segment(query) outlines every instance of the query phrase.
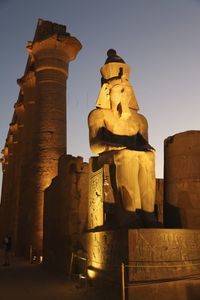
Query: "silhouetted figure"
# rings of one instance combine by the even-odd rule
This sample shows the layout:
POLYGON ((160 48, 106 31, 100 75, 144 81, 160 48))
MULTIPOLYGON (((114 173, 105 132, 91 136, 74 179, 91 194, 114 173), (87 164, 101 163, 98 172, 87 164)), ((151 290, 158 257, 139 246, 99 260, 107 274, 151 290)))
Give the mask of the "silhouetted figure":
POLYGON ((10 255, 11 247, 12 243, 11 238, 10 236, 5 236, 4 241, 3 239, 4 255, 4 264, 2 265, 7 266, 11 265, 10 264, 10 255))

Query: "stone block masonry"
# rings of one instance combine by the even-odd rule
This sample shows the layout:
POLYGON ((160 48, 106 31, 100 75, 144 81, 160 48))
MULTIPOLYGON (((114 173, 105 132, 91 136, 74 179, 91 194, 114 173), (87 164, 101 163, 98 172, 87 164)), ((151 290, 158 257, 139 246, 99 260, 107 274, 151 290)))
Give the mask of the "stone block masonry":
POLYGON ((172 228, 181 228, 200 229, 200 131, 196 130, 191 130, 185 132, 179 133, 165 139, 164 148, 164 208, 165 208, 164 212, 165 226, 172 228))
POLYGON ((14 112, 5 146, 3 150, 4 155, 2 159, 4 173, 3 178, 2 198, 0 210, 1 215, 0 224, 0 239, 8 232, 13 238, 15 251, 21 255, 28 255, 30 246, 36 248, 38 252, 42 252, 43 230, 43 218, 44 190, 50 185, 53 178, 57 175, 58 161, 59 157, 66 152, 66 81, 68 77, 68 66, 70 61, 75 59, 77 54, 82 47, 80 42, 74 37, 67 33, 65 26, 46 21, 39 19, 37 26, 35 36, 32 42, 28 42, 27 48, 29 56, 24 75, 18 81, 20 88, 19 98, 16 103, 14 112))

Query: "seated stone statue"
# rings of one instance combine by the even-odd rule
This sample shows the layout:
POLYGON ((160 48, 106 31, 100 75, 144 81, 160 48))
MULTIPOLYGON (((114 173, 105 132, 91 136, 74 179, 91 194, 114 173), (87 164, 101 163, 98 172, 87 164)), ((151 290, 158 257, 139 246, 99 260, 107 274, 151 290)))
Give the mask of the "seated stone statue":
POLYGON ((142 115, 138 113, 139 107, 129 80, 130 69, 123 59, 117 55, 115 50, 111 49, 107 52, 108 57, 104 65, 101 69, 102 79, 102 85, 96 105, 96 109, 90 112, 88 119, 90 142, 91 149, 95 154, 99 154, 98 162, 101 167, 104 163, 115 164, 116 174, 116 183, 120 196, 123 208, 127 213, 125 224, 130 227, 151 226, 154 220, 155 184, 155 150, 148 144, 148 124, 146 118, 142 115))

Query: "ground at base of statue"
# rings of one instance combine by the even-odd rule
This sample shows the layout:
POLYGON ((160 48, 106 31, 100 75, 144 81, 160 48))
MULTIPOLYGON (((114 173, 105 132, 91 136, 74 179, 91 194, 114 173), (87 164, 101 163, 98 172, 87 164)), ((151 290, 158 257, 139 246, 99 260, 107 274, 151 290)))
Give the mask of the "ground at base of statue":
POLYGON ((67 273, 66 276, 44 270, 40 264, 32 264, 23 258, 15 257, 13 253, 11 253, 11 262, 9 266, 4 266, 4 252, 0 249, 0 299, 3 300, 51 300, 96 300, 105 299, 112 300, 111 295, 113 292, 110 288, 110 292, 103 289, 85 285, 85 283, 78 280, 69 280, 67 273))
MULTIPOLYGON (((0 250, 0 300, 36 300, 98 300, 102 299, 107 300, 116 300, 116 295, 114 295, 115 287, 103 289, 100 287, 84 287, 76 281, 69 281, 66 276, 61 276, 57 274, 49 273, 41 268, 41 265, 32 264, 22 258, 17 258, 11 255, 11 263, 8 267, 3 266, 3 252, 0 250)), ((170 285, 174 287, 174 298, 170 298, 170 300, 175 300, 178 290, 181 289, 182 284, 187 284, 188 296, 187 293, 183 295, 182 300, 199 300, 200 290, 200 279, 190 280, 182 282, 171 282, 170 285)), ((136 287, 135 288, 135 295, 134 299, 149 300, 149 295, 148 286, 141 285, 136 287)), ((151 291, 155 296, 155 300, 161 299, 161 295, 158 294, 158 284, 155 284, 153 290, 151 285, 151 291)), ((169 300, 167 291, 164 287, 163 291, 162 300, 169 300)), ((118 299, 122 299, 120 294, 118 299)))

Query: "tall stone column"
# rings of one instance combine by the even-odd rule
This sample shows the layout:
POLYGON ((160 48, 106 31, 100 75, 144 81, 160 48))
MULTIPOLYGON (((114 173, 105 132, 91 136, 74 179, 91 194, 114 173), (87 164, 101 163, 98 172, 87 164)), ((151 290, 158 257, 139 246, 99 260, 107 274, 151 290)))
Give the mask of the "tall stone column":
POLYGON ((17 122, 13 118, 13 122, 10 125, 9 131, 12 139, 12 144, 9 146, 12 147, 12 163, 11 176, 9 182, 9 203, 10 201, 9 209, 10 219, 9 221, 8 232, 12 238, 12 242, 14 246, 16 242, 16 241, 18 217, 18 213, 19 185, 19 172, 20 168, 19 161, 19 152, 18 135, 19 131, 17 122))
MULTIPOLYGON (((18 190, 19 192, 18 218, 16 250, 17 254, 21 255, 25 255, 29 253, 30 241, 30 236, 31 218, 32 214, 31 207, 32 209, 31 201, 33 201, 31 193, 31 186, 33 185, 32 178, 33 145, 34 145, 33 133, 33 129, 35 125, 36 121, 35 107, 36 103, 36 83, 35 72, 28 70, 22 78, 18 79, 17 82, 21 89, 21 93, 23 101, 24 112, 23 121, 24 126, 19 135, 19 148, 20 148, 18 161, 20 165, 19 174, 18 190)), ((20 117, 18 109, 18 120, 20 123, 20 117)))
MULTIPOLYGON (((11 158, 9 154, 9 161, 8 168, 12 174, 9 180, 8 189, 10 205, 9 210, 10 217, 9 224, 10 229, 9 232, 12 238, 12 247, 15 252, 16 250, 16 246, 18 227, 19 212, 20 198, 20 189, 21 169, 22 147, 23 136, 24 130, 24 106, 21 101, 23 96, 20 94, 18 101, 14 106, 15 110, 9 130, 9 134, 12 138, 12 151, 11 158)), ((8 150, 11 150, 11 146, 7 141, 8 145, 8 150)))
POLYGON ((12 120, 10 124, 5 146, 2 151, 3 155, 2 161, 3 173, 2 193, 0 210, 1 208, 0 228, 1 226, 0 240, 7 234, 11 235, 12 241, 12 245, 13 250, 17 250, 15 249, 16 244, 18 227, 18 222, 19 204, 20 194, 19 192, 20 188, 21 168, 22 146, 22 142, 24 139, 23 135, 24 121, 23 123, 24 115, 24 107, 20 100, 22 100, 20 95, 18 101, 15 105, 15 109, 12 120))
MULTIPOLYGON (((10 236, 12 233, 12 226, 11 222, 13 213, 13 190, 15 186, 14 185, 14 159, 15 161, 14 152, 14 138, 13 134, 10 129, 6 140, 6 145, 3 151, 7 155, 7 165, 5 170, 4 171, 4 185, 2 188, 2 203, 1 203, 3 218, 3 222, 2 227, 3 235, 9 234, 10 236)), ((5 154, 3 159, 5 160, 5 154)))
POLYGON ((44 191, 50 184, 52 179, 57 175, 57 166, 59 157, 66 152, 66 80, 68 76, 68 62, 74 59, 81 48, 81 44, 76 38, 72 37, 67 33, 63 34, 56 34, 38 41, 30 42, 27 47, 32 61, 32 65, 34 69, 36 78, 36 92, 37 98, 35 111, 36 119, 33 130, 33 151, 32 174, 32 186, 29 194, 32 199, 31 203, 32 207, 28 207, 32 213, 31 219, 30 240, 31 245, 39 251, 42 250, 43 228, 43 213, 44 191))
POLYGON ((36 91, 36 79, 35 72, 33 71, 29 71, 25 73, 25 74, 22 78, 18 79, 17 82, 19 84, 23 98, 23 104, 25 113, 24 116, 24 129, 23 140, 25 140, 25 144, 21 147, 23 147, 23 156, 27 156, 23 158, 23 162, 29 160, 32 155, 33 149, 33 129, 36 123, 35 108, 37 98, 36 91))
POLYGON ((167 138, 164 143, 164 219, 165 227, 176 228, 200 229, 200 130, 191 130, 189 131, 181 132, 167 138))
POLYGON ((1 196, 0 215, 0 239, 2 242, 4 235, 5 237, 6 231, 7 221, 6 207, 8 200, 8 185, 9 181, 8 178, 9 174, 8 165, 8 155, 9 157, 8 151, 8 147, 9 146, 5 145, 1 152, 3 155, 3 157, 1 157, 2 168, 3 176, 2 185, 1 196))

